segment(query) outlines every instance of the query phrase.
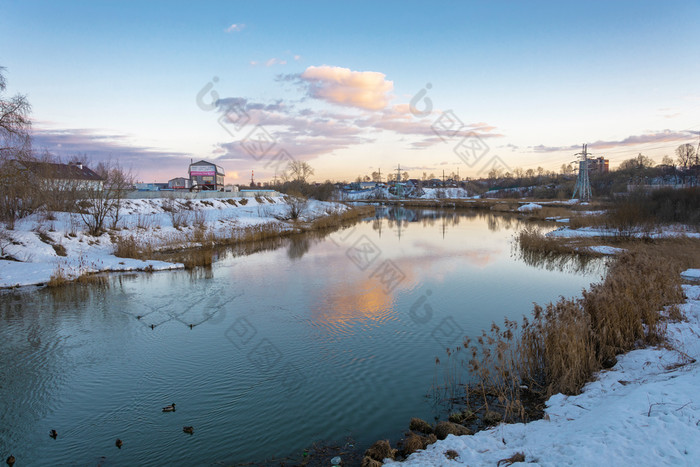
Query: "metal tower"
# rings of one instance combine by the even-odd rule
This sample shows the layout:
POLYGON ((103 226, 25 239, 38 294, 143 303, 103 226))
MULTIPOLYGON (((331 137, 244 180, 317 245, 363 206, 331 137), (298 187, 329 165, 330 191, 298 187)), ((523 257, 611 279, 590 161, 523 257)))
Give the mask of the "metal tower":
POLYGON ((397 197, 402 198, 403 198, 403 186, 401 183, 401 178, 400 163, 397 168, 397 173, 395 185, 396 189, 396 193, 397 197))
POLYGON ((575 155, 582 157, 579 161, 579 171, 576 185, 571 199, 576 199, 577 193, 582 201, 589 201, 592 196, 589 176, 588 157, 587 146, 585 143, 583 146, 582 152, 575 155))

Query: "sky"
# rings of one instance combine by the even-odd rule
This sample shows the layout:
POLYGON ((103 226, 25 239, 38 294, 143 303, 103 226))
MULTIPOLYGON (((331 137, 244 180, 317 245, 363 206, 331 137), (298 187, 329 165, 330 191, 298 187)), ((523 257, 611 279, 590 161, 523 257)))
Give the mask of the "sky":
POLYGON ((314 180, 350 181, 380 169, 383 175, 400 168, 412 177, 458 173, 463 177, 483 177, 493 168, 512 172, 515 168, 556 170, 573 161, 585 142, 594 157, 605 156, 613 167, 641 152, 659 162, 684 142, 697 146, 700 127, 700 1, 514 2, 411 2, 260 2, 0 1, 0 60, 8 84, 5 95, 26 94, 32 106, 34 148, 66 159, 78 156, 92 162, 109 159, 131 170, 140 181, 153 182, 186 175, 190 161, 209 160, 226 169, 226 183, 247 183, 253 170, 257 182, 279 177, 290 160, 306 161, 315 169, 314 180))

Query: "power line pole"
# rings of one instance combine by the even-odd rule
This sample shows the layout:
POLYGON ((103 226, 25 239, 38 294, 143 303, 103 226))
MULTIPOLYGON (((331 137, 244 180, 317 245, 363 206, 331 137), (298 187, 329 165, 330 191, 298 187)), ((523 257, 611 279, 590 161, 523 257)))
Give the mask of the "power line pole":
POLYGON ((581 153, 575 154, 582 157, 579 161, 579 172, 576 185, 571 199, 575 199, 578 193, 580 199, 584 201, 589 201, 592 196, 589 175, 588 157, 589 153, 587 151, 587 144, 583 144, 581 153))
POLYGON ((404 197, 403 196, 403 187, 400 183, 401 179, 400 168, 400 164, 398 164, 397 170, 396 183, 395 181, 396 191, 396 195, 400 198, 404 197))

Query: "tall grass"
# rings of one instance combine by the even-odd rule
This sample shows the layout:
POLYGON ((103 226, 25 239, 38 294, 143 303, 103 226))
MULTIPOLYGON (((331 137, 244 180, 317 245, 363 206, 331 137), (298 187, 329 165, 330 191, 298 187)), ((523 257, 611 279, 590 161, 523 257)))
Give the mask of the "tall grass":
POLYGON ((503 328, 493 324, 490 332, 484 332, 474 341, 467 339, 460 348, 451 350, 448 355, 462 359, 462 366, 469 371, 470 381, 465 387, 468 410, 481 414, 481 424, 486 415, 496 411, 507 421, 523 421, 528 419, 528 400, 543 401, 554 393, 578 394, 585 383, 591 380, 595 372, 616 363, 615 356, 641 346, 661 344, 664 340, 665 324, 661 311, 665 306, 680 302, 683 298, 678 266, 657 255, 638 250, 621 255, 611 266, 605 279, 584 291, 579 299, 564 298, 544 306, 535 305, 532 316, 523 318, 521 324, 506 319, 503 328))
POLYGON ((649 193, 640 191, 634 192, 625 197, 617 199, 607 216, 608 227, 616 228, 621 231, 629 231, 634 228, 640 227, 644 228, 651 225, 681 223, 700 227, 700 187, 682 189, 659 189, 649 193))

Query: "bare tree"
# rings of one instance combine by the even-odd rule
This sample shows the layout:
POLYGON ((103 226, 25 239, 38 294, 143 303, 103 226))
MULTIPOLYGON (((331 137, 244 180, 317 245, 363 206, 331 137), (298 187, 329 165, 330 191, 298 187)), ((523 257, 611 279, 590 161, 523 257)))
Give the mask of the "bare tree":
POLYGON ((666 166, 673 167, 675 166, 675 161, 670 156, 666 155, 664 156, 663 157, 661 163, 662 166, 666 166))
POLYGON ((314 170, 307 162, 295 160, 289 163, 288 168, 291 174, 291 178, 302 183, 306 183, 308 178, 309 177, 314 174, 314 170))
POLYGON ((26 148, 29 144, 29 130, 31 127, 31 120, 28 118, 31 111, 31 107, 25 95, 18 94, 10 97, 3 96, 6 88, 6 80, 4 74, 5 68, 0 66, 0 154, 9 151, 14 151, 20 148, 26 148))
POLYGON ((124 171, 117 163, 103 162, 96 167, 95 172, 102 178, 102 182, 92 181, 83 184, 81 191, 84 195, 84 204, 80 212, 83 221, 88 228, 89 234, 97 236, 104 232, 106 219, 113 216, 120 211, 126 184, 131 180, 130 174, 124 171))
POLYGON ((29 117, 31 107, 25 95, 18 94, 11 97, 3 95, 6 88, 5 68, 0 66, 0 220, 8 221, 8 227, 13 228, 15 220, 31 212, 35 207, 35 201, 30 196, 32 187, 31 180, 31 175, 23 161, 32 160, 29 132, 31 125, 29 117))
POLYGON ((687 144, 680 145, 676 150, 679 166, 686 168, 692 165, 695 161, 695 148, 691 144, 685 143, 687 144))

